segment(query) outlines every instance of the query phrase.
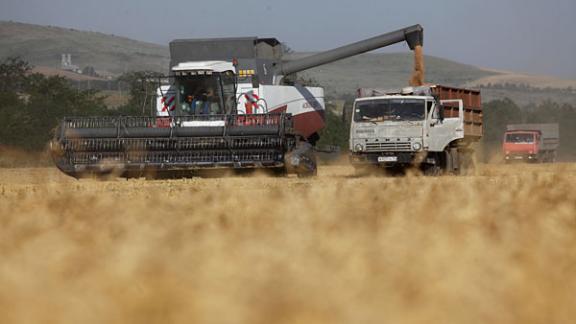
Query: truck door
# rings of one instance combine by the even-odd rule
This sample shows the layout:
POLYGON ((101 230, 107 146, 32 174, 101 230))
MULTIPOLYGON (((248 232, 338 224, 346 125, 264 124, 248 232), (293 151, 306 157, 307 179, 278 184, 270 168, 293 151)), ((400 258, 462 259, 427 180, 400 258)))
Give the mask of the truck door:
POLYGON ((428 116, 427 125, 428 129, 426 141, 428 145, 428 150, 434 152, 442 152, 450 142, 464 137, 463 122, 463 104, 462 100, 443 100, 439 103, 435 101, 428 116), (453 105, 457 104, 459 108, 458 112, 458 116, 453 116, 443 117, 443 106, 445 104, 453 105))

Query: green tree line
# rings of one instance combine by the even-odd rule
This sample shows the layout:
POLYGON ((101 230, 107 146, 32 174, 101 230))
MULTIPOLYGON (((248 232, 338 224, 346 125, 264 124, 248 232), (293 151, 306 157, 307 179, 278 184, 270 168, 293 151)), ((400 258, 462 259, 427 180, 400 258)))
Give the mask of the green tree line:
MULTIPOLYGON (((31 67, 27 62, 17 58, 8 58, 0 63, 0 145, 31 151, 42 151, 52 136, 52 131, 63 117, 68 116, 136 115, 149 114, 153 103, 154 85, 150 83, 142 83, 142 79, 159 76, 145 72, 132 72, 124 75, 118 80, 126 83, 130 89, 130 98, 127 104, 117 109, 109 109, 104 102, 105 97, 99 92, 94 90, 79 90, 74 88, 68 80, 58 76, 46 76, 39 74, 30 73, 31 67)), ((496 154, 500 148, 503 133, 508 123, 536 123, 559 122, 561 135, 560 158, 576 158, 576 106, 547 101, 539 104, 520 107, 509 99, 488 102, 484 104, 484 136, 480 144, 485 156, 496 154)), ((326 127, 321 133, 320 145, 339 145, 344 153, 348 148, 349 120, 334 113, 331 109, 326 109, 326 127)), ((351 111, 353 98, 345 96, 346 104, 345 111, 351 111)))
MULTIPOLYGON (((527 123, 558 123, 560 130, 559 158, 565 160, 576 160, 576 106, 548 101, 521 107, 509 99, 489 101, 483 104, 483 115, 484 135, 477 148, 479 152, 478 157, 484 161, 488 161, 493 157, 497 157, 500 153, 504 133, 508 124, 527 123)), ((326 128, 321 131, 319 143, 323 145, 339 145, 344 152, 348 149, 349 128, 351 107, 355 98, 347 97, 343 116, 338 116, 330 109, 326 109, 326 128)))
POLYGON ((96 91, 90 90, 78 91, 72 88, 67 80, 57 76, 47 77, 40 74, 30 74, 31 67, 28 63, 16 58, 9 58, 0 64, 0 144, 30 150, 40 150, 44 148, 54 127, 60 118, 69 115, 76 115, 80 116, 106 114, 107 110, 102 98, 96 91))
POLYGON ((551 101, 547 101, 537 104, 531 104, 522 108, 509 99, 489 101, 483 105, 484 115, 484 135, 481 142, 484 158, 487 159, 492 156, 499 154, 504 133, 508 124, 525 123, 558 123, 560 132, 560 144, 558 152, 560 159, 567 160, 574 160, 576 157, 576 106, 567 104, 561 104, 551 101))
MULTIPOLYGON (((145 103, 142 94, 142 86, 151 86, 138 81, 151 74, 144 72, 132 72, 124 75, 118 80, 128 84, 130 88, 130 99, 126 105, 113 110, 107 108, 104 102, 105 96, 95 90, 78 90, 65 78, 58 76, 45 76, 41 74, 31 73, 31 66, 26 62, 18 58, 8 58, 0 63, 0 146, 6 146, 31 151, 42 151, 52 136, 52 131, 64 116, 142 115, 142 108, 145 103)), ((155 89, 147 89, 151 95, 155 89)))

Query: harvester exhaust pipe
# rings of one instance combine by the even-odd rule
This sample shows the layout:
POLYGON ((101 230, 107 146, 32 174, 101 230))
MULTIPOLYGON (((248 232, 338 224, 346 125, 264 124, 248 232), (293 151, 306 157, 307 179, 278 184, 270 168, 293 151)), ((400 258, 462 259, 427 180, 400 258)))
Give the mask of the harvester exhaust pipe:
POLYGON ((300 59, 291 61, 275 66, 272 73, 277 76, 276 83, 279 83, 283 76, 312 68, 321 65, 330 63, 339 60, 367 52, 380 48, 406 41, 410 49, 422 54, 423 36, 423 29, 419 24, 405 28, 347 45, 323 52, 300 59))

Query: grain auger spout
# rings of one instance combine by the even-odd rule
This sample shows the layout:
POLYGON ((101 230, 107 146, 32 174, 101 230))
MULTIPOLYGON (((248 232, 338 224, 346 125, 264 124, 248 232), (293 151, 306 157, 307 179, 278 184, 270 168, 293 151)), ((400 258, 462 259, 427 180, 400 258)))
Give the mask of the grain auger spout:
POLYGON ((421 58, 423 42, 423 28, 419 25, 415 25, 401 29, 357 42, 326 51, 300 59, 286 62, 276 65, 272 71, 275 76, 275 82, 279 84, 283 76, 302 71, 343 59, 357 55, 405 41, 411 50, 415 51, 416 59, 420 64, 416 63, 415 70, 417 70, 418 66, 422 67, 422 76, 419 78, 422 83, 423 75, 423 66, 421 58))

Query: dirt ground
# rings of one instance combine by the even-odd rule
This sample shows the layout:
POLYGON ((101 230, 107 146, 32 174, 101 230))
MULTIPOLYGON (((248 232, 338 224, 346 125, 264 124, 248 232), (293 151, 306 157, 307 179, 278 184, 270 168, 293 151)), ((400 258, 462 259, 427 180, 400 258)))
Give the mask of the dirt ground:
POLYGON ((69 179, 54 168, 34 169, 0 169, 0 323, 574 323, 576 310, 576 164, 547 165, 481 165, 474 176, 423 177, 418 175, 390 178, 379 176, 356 177, 348 166, 323 166, 315 179, 277 178, 260 175, 209 179, 203 178, 149 181, 141 179, 102 181, 69 179))

